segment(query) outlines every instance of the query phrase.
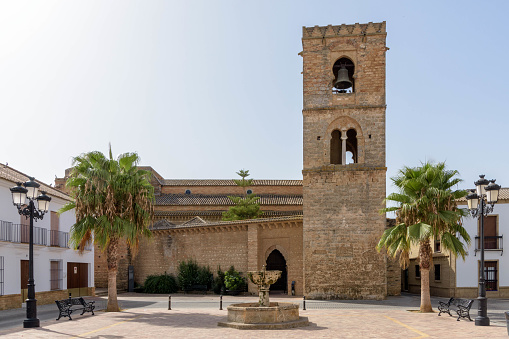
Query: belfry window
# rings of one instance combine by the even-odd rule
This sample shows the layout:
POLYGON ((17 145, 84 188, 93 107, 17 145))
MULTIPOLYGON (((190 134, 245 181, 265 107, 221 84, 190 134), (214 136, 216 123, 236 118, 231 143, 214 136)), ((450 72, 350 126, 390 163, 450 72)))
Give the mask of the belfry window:
POLYGON ((345 164, 358 163, 357 134, 357 132, 353 129, 349 129, 351 130, 345 131, 334 130, 331 134, 330 147, 330 164, 345 164))
POLYGON ((355 67, 353 63, 350 59, 346 58, 341 58, 336 61, 333 67, 332 71, 334 75, 333 88, 333 93, 353 93, 355 88, 354 83, 354 77, 355 67))

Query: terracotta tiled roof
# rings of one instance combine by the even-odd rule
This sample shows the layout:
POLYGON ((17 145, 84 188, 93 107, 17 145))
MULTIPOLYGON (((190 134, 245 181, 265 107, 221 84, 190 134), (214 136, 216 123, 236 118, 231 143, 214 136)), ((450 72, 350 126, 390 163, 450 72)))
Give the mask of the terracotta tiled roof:
MULTIPOLYGON (((501 188, 499 192, 499 200, 509 200, 509 188, 501 188)), ((456 200, 461 203, 466 203, 466 197, 463 197, 463 198, 456 200)))
MULTIPOLYGON (((7 180, 12 182, 14 187, 18 182, 23 182, 29 181, 29 177, 25 174, 14 169, 6 165, 0 164, 0 178, 7 180)), ((70 201, 71 197, 68 195, 40 181, 36 179, 34 180, 41 185, 40 190, 44 190, 48 195, 58 197, 70 201)))
MULTIPOLYGON (((225 195, 215 195, 193 194, 166 194, 164 195, 156 196, 156 205, 222 205, 229 206, 233 204, 229 198, 225 195)), ((261 205, 302 205, 303 198, 302 195, 277 195, 269 194, 265 195, 261 194, 258 202, 261 205)), ((234 196, 242 196, 240 195, 231 195, 234 196)))
POLYGON ((263 218, 243 220, 233 221, 223 221, 206 223, 202 224, 178 225, 172 225, 165 228, 158 228, 158 230, 169 229, 173 229, 192 228, 201 227, 222 226, 244 224, 261 223, 272 222, 295 221, 303 221, 303 215, 297 215, 295 216, 288 216, 269 218, 263 218))
MULTIPOLYGON (((165 179, 162 185, 173 186, 236 186, 236 184, 233 180, 213 179, 165 179)), ((302 180, 253 180, 253 186, 302 186, 302 180)))
MULTIPOLYGON (((194 210, 192 211, 155 211, 154 215, 158 217, 175 216, 220 216, 227 210, 194 210)), ((263 213, 264 217, 289 216, 294 215, 302 215, 302 208, 301 210, 287 211, 274 211, 268 210, 270 211, 264 210, 263 213)))

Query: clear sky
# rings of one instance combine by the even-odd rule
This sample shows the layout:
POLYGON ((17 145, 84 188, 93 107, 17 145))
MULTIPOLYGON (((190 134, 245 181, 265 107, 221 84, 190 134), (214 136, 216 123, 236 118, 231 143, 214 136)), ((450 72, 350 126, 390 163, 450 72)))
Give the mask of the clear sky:
POLYGON ((403 166, 415 166, 424 160, 446 161, 449 168, 459 170, 467 188, 482 172, 505 187, 509 186, 509 154, 506 137, 509 132, 508 94, 509 90, 508 2, 504 1, 282 1, 125 1, 0 1, 0 161, 48 183, 71 166, 72 157, 91 150, 106 152, 111 141, 114 154, 133 151, 140 155, 143 165, 150 165, 165 178, 233 178, 239 168, 249 169, 254 179, 302 179, 302 60, 300 56, 302 27, 387 21, 387 157, 388 179, 403 166))

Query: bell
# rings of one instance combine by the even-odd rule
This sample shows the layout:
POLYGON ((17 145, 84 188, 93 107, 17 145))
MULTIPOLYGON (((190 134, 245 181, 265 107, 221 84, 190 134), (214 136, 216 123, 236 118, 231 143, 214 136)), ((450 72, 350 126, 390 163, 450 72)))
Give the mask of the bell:
POLYGON ((344 65, 342 65, 338 72, 337 80, 335 81, 334 86, 337 89, 347 89, 351 87, 353 85, 349 78, 348 74, 348 70, 346 69, 344 65))

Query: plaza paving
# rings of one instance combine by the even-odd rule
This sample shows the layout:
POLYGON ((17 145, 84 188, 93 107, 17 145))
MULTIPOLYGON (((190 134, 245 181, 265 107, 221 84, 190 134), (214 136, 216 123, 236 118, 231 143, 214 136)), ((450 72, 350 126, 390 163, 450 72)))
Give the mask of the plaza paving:
MULTIPOLYGON (((306 310, 301 310, 301 315, 308 317, 311 323, 309 327, 284 330, 241 330, 219 327, 217 323, 226 319, 226 306, 233 302, 255 302, 257 297, 223 296, 223 310, 219 310, 219 297, 215 295, 188 295, 178 294, 172 295, 172 310, 168 310, 168 296, 126 293, 118 295, 123 312, 111 313, 98 311, 94 317, 89 313, 82 316, 78 314, 70 321, 66 319, 54 320, 58 314, 55 305, 42 305, 37 308, 42 327, 34 329, 23 329, 22 324, 25 314, 23 309, 0 311, 0 337, 5 338, 105 338, 109 339, 132 338, 156 338, 160 337, 183 338, 251 338, 255 337, 270 338, 406 338, 508 338, 503 311, 509 309, 509 300, 489 299, 489 315, 493 326, 479 327, 468 321, 459 321, 447 315, 438 317, 437 313, 423 314, 409 311, 418 309, 420 296, 406 295, 389 298, 383 301, 306 301, 306 310)), ((290 301, 298 303, 302 306, 302 299, 280 296, 271 296, 271 301, 290 301)), ((106 297, 94 297, 98 308, 103 309, 106 303, 106 297)), ((444 298, 432 298, 433 305, 436 309, 437 301, 444 298)), ((474 319, 478 311, 472 308, 471 315, 474 319)))

